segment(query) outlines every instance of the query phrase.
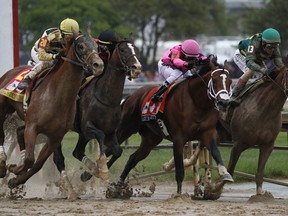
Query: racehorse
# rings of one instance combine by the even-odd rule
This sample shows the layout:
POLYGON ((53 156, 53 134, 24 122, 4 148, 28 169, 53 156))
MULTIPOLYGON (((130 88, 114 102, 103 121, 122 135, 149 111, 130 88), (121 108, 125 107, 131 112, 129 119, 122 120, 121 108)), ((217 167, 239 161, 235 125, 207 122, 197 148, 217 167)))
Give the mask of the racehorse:
MULTIPOLYGON (((129 40, 119 40, 116 44, 115 48, 111 54, 111 57, 108 61, 102 76, 89 82, 79 93, 80 98, 77 102, 77 111, 73 130, 79 134, 78 142, 73 152, 73 156, 84 163, 88 167, 92 174, 104 180, 108 178, 108 168, 104 166, 108 162, 105 155, 106 145, 113 154, 121 156, 122 151, 116 137, 116 129, 119 124, 121 111, 120 104, 124 87, 126 75, 130 78, 137 78, 141 71, 142 67, 136 56, 134 44, 129 40), (87 144, 91 139, 97 139, 100 147, 100 157, 95 165, 85 154, 85 148, 87 144), (102 168, 98 167, 101 163, 102 168)), ((64 158, 60 146, 56 154, 54 154, 57 167, 60 172, 65 169, 64 158)), ((88 173, 90 179, 92 175, 88 173)))
POLYGON ((260 195, 264 193, 262 189, 264 171, 266 163, 273 149, 275 140, 281 128, 281 111, 287 98, 288 88, 287 89, 288 83, 288 55, 285 62, 285 67, 272 71, 271 76, 262 78, 262 84, 258 86, 255 90, 244 96, 240 105, 235 107, 230 119, 225 121, 220 119, 220 121, 224 127, 231 133, 233 145, 230 156, 230 160, 228 166, 228 172, 233 175, 237 162, 242 152, 251 147, 257 145, 259 148, 258 166, 255 178, 256 184, 256 195, 260 195), (272 74, 275 79, 272 79, 272 74))
MULTIPOLYGON (((16 111, 20 118, 25 120, 25 125, 17 129, 18 141, 21 149, 26 148, 24 163, 18 166, 11 166, 9 170, 17 176, 9 180, 8 185, 11 189, 24 183, 32 176, 41 169, 44 163, 54 150, 60 146, 63 138, 66 133, 72 126, 73 121, 76 108, 75 102, 84 76, 85 69, 98 76, 102 74, 104 65, 102 60, 98 55, 96 42, 91 36, 79 34, 74 32, 72 38, 66 43, 66 57, 63 57, 46 76, 42 81, 33 91, 30 98, 30 103, 25 115, 22 102, 16 102, 4 96, 0 95, 0 126, 0 146, 3 146, 4 136, 3 127, 3 123, 6 118, 6 116, 16 111), (41 133, 47 136, 47 141, 39 154, 36 163, 34 157, 34 152, 36 136, 41 133)), ((24 68, 27 68, 27 66, 15 68, 9 71, 0 78, 0 87, 4 86, 24 68)), ((6 157, 5 152, 1 156, 1 166, 0 173, 3 178, 6 174, 6 157)))
MULTIPOLYGON (((117 130, 117 135, 119 143, 121 143, 130 137, 132 134, 139 133, 141 137, 141 142, 139 147, 130 157, 121 175, 118 184, 124 183, 129 172, 136 166, 138 162, 146 158, 152 149, 157 145, 165 138, 173 142, 173 151, 175 167, 175 172, 177 184, 177 193, 181 194, 182 190, 182 183, 184 178, 183 149, 186 142, 193 140, 199 140, 201 149, 206 146, 211 152, 214 159, 225 175, 225 180, 229 181, 233 181, 223 164, 220 153, 216 145, 217 139, 216 125, 218 117, 217 103, 225 101, 229 98, 231 80, 230 75, 228 70, 214 65, 211 60, 208 67, 204 66, 200 71, 198 76, 193 76, 185 80, 177 86, 168 94, 162 119, 167 129, 169 135, 165 136, 156 120, 145 122, 141 120, 141 108, 144 100, 148 94, 156 86, 145 86, 137 90, 127 99, 123 105, 120 124, 117 130), (203 72, 207 72, 204 75, 200 76, 203 72), (209 95, 207 94, 208 89, 209 95)), ((227 66, 225 61, 225 68, 227 66)))

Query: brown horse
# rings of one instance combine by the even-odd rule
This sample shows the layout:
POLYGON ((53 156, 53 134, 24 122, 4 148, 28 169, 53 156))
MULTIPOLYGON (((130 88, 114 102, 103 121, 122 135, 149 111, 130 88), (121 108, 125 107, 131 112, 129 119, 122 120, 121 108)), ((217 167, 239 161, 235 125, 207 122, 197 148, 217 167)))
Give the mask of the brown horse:
MULTIPOLYGON (((8 184, 10 188, 14 188, 20 184, 24 184, 28 179, 41 169, 44 163, 54 150, 60 146, 63 138, 66 133, 72 126, 76 109, 75 102, 84 76, 83 72, 87 69, 95 75, 100 75, 103 70, 103 62, 98 55, 97 50, 97 45, 94 39, 87 35, 79 35, 74 33, 72 38, 66 45, 66 57, 59 61, 38 87, 32 92, 29 106, 25 116, 22 102, 16 102, 4 96, 0 95, 0 118, 1 122, 0 133, 0 146, 3 146, 4 136, 3 127, 3 123, 7 116, 15 111, 23 119, 25 119, 25 126, 18 129, 18 134, 22 134, 24 129, 24 136, 26 151, 25 157, 23 165, 11 167, 10 171, 18 176, 9 180, 8 184), (47 140, 38 157, 36 163, 34 157, 34 152, 36 136, 41 133, 47 136, 47 140)), ((3 87, 25 67, 18 67, 7 72, 0 80, 0 87, 3 87)), ((6 175, 6 155, 2 151, 1 158, 0 173, 2 177, 6 175)), ((23 137, 19 136, 17 142, 23 142, 23 137)))
POLYGON ((233 114, 231 116, 231 121, 221 121, 222 125, 231 133, 233 145, 231 152, 228 168, 228 172, 233 175, 237 162, 242 152, 251 147, 255 146, 259 146, 259 153, 257 173, 255 178, 256 184, 256 194, 259 195, 263 194, 262 188, 264 171, 266 163, 273 149, 275 140, 281 128, 281 111, 285 102, 287 99, 288 73, 287 69, 288 65, 288 57, 287 55, 285 65, 287 66, 272 72, 271 75, 274 79, 268 77, 262 78, 263 83, 254 91, 244 96, 243 100, 239 106, 235 107, 233 114))
MULTIPOLYGON (((137 78, 141 71, 142 67, 136 55, 134 44, 129 40, 119 40, 116 44, 115 48, 112 53, 110 58, 107 62, 102 76, 94 79, 83 88, 79 94, 80 98, 77 102, 77 111, 73 130, 79 134, 78 142, 73 152, 74 157, 83 162, 94 176, 104 179, 108 178, 108 169, 105 170, 107 160, 105 154, 106 148, 112 151, 111 153, 120 156, 122 151, 116 137, 116 129, 120 121, 121 110, 120 105, 126 77, 137 78), (100 157, 97 164, 90 159, 85 154, 85 148, 88 142, 93 139, 97 139, 100 147, 100 157), (98 165, 105 163, 105 165, 98 165)), ((57 152, 54 153, 54 160, 60 173, 65 169, 64 158, 60 147, 57 152)), ((89 179, 93 176, 89 173, 89 179)))
POLYGON ((221 156, 216 144, 217 140, 216 124, 218 118, 217 103, 223 100, 227 100, 230 89, 231 79, 227 69, 216 67, 210 62, 210 66, 204 66, 199 73, 206 72, 203 76, 190 77, 189 79, 185 80, 174 89, 167 97, 165 108, 163 115, 163 121, 168 131, 169 135, 165 136, 157 122, 155 121, 141 122, 141 109, 143 102, 147 95, 155 86, 146 86, 137 90, 127 99, 123 105, 120 125, 117 130, 117 135, 119 143, 121 143, 130 137, 132 134, 139 133, 141 137, 141 142, 140 146, 130 157, 120 177, 119 184, 123 183, 131 169, 135 167, 139 161, 145 159, 153 148, 157 145, 165 138, 173 142, 173 151, 176 171, 175 172, 177 184, 177 193, 182 193, 182 184, 184 177, 183 152, 184 145, 187 141, 196 140, 200 140, 200 148, 207 147, 212 153, 214 159, 225 175, 225 180, 229 181, 233 181, 223 164, 221 156))

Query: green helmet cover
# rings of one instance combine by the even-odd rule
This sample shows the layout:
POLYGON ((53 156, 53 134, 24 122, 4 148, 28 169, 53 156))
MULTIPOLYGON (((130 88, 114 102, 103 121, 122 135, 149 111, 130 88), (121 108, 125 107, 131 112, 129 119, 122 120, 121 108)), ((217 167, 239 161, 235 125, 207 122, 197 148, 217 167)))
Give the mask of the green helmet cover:
POLYGON ((280 35, 278 31, 272 28, 267 28, 269 29, 264 30, 262 34, 262 40, 267 43, 279 43, 281 42, 280 35))

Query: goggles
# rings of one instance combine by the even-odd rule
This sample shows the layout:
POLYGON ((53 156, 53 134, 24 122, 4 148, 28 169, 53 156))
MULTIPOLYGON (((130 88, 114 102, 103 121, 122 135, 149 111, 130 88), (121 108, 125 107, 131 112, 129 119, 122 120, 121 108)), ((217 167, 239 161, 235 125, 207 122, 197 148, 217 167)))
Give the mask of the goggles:
POLYGON ((104 50, 102 51, 107 51, 108 50, 108 46, 107 45, 99 44, 98 45, 99 49, 104 50))
POLYGON ((277 43, 272 43, 268 44, 268 42, 265 46, 265 49, 272 50, 277 49, 275 48, 279 47, 279 44, 277 43))

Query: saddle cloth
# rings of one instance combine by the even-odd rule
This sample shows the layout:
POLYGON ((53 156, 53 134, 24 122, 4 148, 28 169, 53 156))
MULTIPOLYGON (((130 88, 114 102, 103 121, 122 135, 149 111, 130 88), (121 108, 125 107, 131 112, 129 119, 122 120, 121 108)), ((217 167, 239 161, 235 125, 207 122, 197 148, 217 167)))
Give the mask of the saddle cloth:
POLYGON ((173 87, 172 85, 169 89, 164 92, 162 99, 162 101, 154 103, 151 100, 152 97, 156 91, 157 91, 158 87, 156 87, 149 91, 149 92, 145 98, 142 105, 141 118, 143 122, 145 122, 154 120, 158 119, 157 118, 158 111, 159 112, 163 113, 164 111, 166 100, 168 94, 172 88, 173 87))
POLYGON ((30 68, 26 68, 22 70, 9 82, 4 87, 0 89, 0 94, 9 98, 15 101, 22 102, 23 102, 25 91, 26 90, 21 90, 17 89, 17 87, 21 81, 25 78, 32 68, 32 67, 30 68))

